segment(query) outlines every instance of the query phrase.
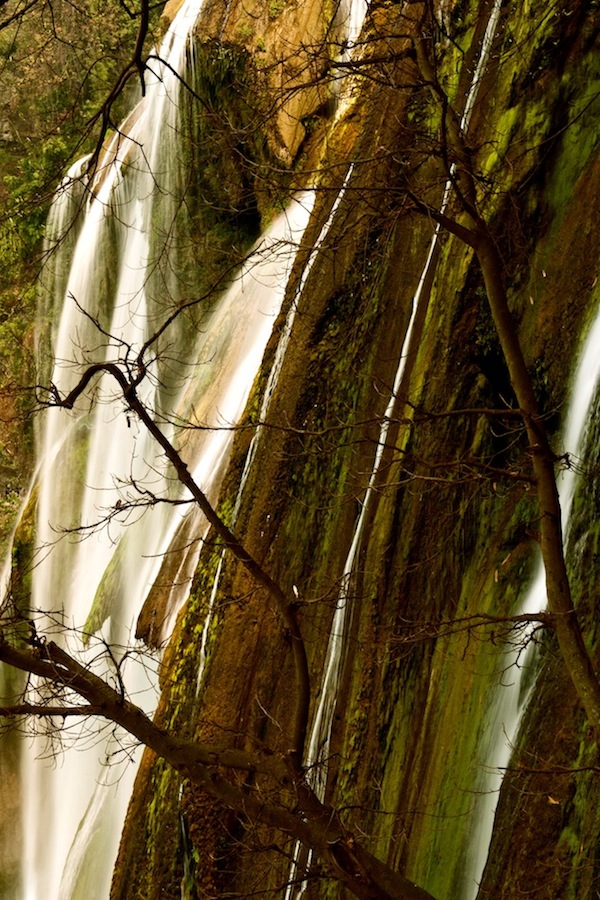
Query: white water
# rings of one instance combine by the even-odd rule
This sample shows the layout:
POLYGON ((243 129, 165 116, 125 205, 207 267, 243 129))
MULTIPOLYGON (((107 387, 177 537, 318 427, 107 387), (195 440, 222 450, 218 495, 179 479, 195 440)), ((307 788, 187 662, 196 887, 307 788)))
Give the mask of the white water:
MULTIPOLYGON (((126 484, 136 479, 162 493, 165 489, 162 463, 147 437, 125 415, 114 385, 104 376, 95 387, 93 405, 88 397, 72 414, 56 409, 45 414, 39 452, 36 557, 32 588, 32 605, 40 632, 55 631, 55 638, 88 663, 101 653, 96 641, 86 650, 78 634, 85 625, 95 595, 110 564, 113 568, 101 636, 115 646, 115 657, 121 657, 151 579, 167 506, 159 508, 157 516, 121 515, 99 530, 94 527, 119 502, 125 505, 131 495, 126 484), (89 527, 91 535, 84 540, 62 534, 65 528, 89 527), (128 533, 125 552, 124 526, 131 517, 139 519, 128 533), (63 624, 73 633, 61 634, 63 624)), ((139 106, 129 137, 114 141, 91 197, 82 209, 77 181, 62 186, 47 224, 48 248, 53 249, 41 283, 40 319, 54 318, 56 326, 41 339, 41 353, 52 349, 55 361, 51 378, 64 394, 77 382, 83 365, 93 361, 123 359, 127 345, 138 348, 151 332, 155 301, 148 297, 154 173, 163 151, 173 150, 180 86, 169 70, 160 66, 139 106), (102 324, 103 335, 82 308, 102 324)), ((98 742, 93 722, 68 732, 67 744, 78 744, 53 760, 44 741, 37 739, 24 749, 22 763, 23 807, 23 896, 28 900, 48 900, 106 896, 135 767, 122 753, 118 764, 107 769, 103 763, 119 749, 118 737, 98 742)), ((200 10, 200 0, 187 0, 166 35, 160 53, 178 71, 184 64, 187 35, 200 10)), ((152 663, 128 660, 123 670, 131 697, 149 707, 154 701, 152 663)), ((149 381, 143 400, 154 406, 156 390, 149 381)), ((172 177, 160 185, 166 191, 177 190, 172 177)), ((96 664, 103 671, 111 668, 100 658, 96 664)))
MULTIPOLYGON (((64 396, 76 383, 88 363, 99 361, 129 363, 182 296, 169 272, 176 268, 177 236, 173 224, 184 181, 178 135, 181 84, 171 72, 184 70, 187 36, 199 13, 202 0, 186 0, 168 32, 160 51, 168 66, 156 66, 156 77, 148 80, 147 93, 112 144, 83 207, 74 193, 82 193, 75 171, 59 191, 47 227, 49 248, 56 246, 42 279, 40 353, 54 352, 52 379, 64 396)), ((114 676, 96 638, 85 647, 80 634, 85 627, 112 645, 116 660, 132 645, 136 621, 165 553, 189 508, 162 503, 140 508, 144 490, 161 499, 182 499, 180 488, 152 441, 126 409, 115 383, 104 374, 70 412, 54 409, 45 413, 39 449, 36 557, 32 594, 36 625, 100 672, 114 676)), ((202 489, 214 503, 236 423, 244 407, 281 301, 298 240, 310 211, 298 201, 274 223, 223 296, 197 319, 193 338, 177 320, 162 343, 164 358, 154 361, 138 395, 158 414, 163 429, 176 443, 202 489), (173 423, 159 416, 171 409, 173 423), (177 427, 187 421, 198 428, 177 427)), ((99 740, 94 722, 66 731, 66 751, 48 759, 43 737, 25 747, 22 761, 24 854, 22 870, 24 900, 102 900, 108 896, 112 870, 136 767, 137 752, 120 753, 122 734, 99 740)), ((121 671, 130 697, 150 710, 156 700, 154 660, 123 659, 121 671)), ((171 594, 170 622, 190 585, 184 577, 171 594)), ((198 544, 205 526, 193 519, 198 544)))
MULTIPOLYGON (((486 731, 489 743, 484 758, 488 774, 484 788, 484 795, 477 811, 477 823, 471 848, 471 864, 472 878, 467 886, 474 898, 486 864, 500 788, 533 687, 523 688, 523 682, 535 664, 537 653, 535 646, 530 646, 517 665, 517 650, 510 650, 503 659, 502 668, 507 671, 504 684, 498 688, 495 702, 486 731)), ((571 459, 577 461, 583 456, 589 412, 600 382, 600 315, 597 316, 589 331, 581 352, 572 386, 567 418, 563 428, 562 444, 571 459)), ((558 483, 563 529, 563 539, 567 556, 571 509, 578 475, 575 466, 569 466, 559 472, 558 483)), ((545 610, 547 603, 545 574, 542 562, 539 557, 535 575, 518 612, 534 615, 545 610)), ((522 642, 526 641, 531 633, 531 629, 522 635, 522 642)))

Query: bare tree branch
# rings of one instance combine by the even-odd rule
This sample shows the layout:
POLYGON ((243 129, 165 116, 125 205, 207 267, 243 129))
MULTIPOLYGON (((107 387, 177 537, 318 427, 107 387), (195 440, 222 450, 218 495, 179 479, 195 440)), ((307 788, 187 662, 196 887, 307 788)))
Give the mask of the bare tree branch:
POLYGON ((296 597, 287 598, 283 590, 248 552, 242 543, 224 523, 194 479, 181 456, 159 427, 138 397, 136 391, 140 378, 130 380, 116 363, 98 363, 88 367, 77 384, 66 397, 61 398, 56 388, 51 391, 51 404, 70 410, 95 377, 103 373, 111 375, 119 385, 125 402, 160 446, 171 463, 181 484, 188 489, 200 509, 225 546, 261 586, 265 588, 274 602, 289 635, 296 677, 296 707, 292 736, 291 757, 298 772, 302 770, 302 761, 307 729, 310 700, 310 684, 306 651, 296 616, 296 597))

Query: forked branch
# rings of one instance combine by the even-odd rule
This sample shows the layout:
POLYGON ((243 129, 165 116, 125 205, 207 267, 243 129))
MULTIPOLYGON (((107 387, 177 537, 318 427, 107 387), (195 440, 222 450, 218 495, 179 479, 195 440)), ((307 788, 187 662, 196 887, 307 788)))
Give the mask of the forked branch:
POLYGON ((246 569, 259 585, 266 589, 280 615, 290 640, 296 680, 296 703, 290 752, 290 757, 294 771, 300 775, 307 730, 310 699, 310 685, 306 649, 296 616, 296 597, 288 598, 282 589, 248 551, 242 542, 223 521, 193 477, 181 455, 162 431, 138 396, 136 389, 139 382, 139 375, 133 380, 115 363, 98 363, 88 367, 75 387, 63 399, 55 386, 51 387, 49 405, 71 409, 95 377, 103 373, 110 374, 118 384, 127 407, 135 414, 151 436, 155 439, 174 468, 179 481, 190 493, 195 502, 225 546, 246 569))

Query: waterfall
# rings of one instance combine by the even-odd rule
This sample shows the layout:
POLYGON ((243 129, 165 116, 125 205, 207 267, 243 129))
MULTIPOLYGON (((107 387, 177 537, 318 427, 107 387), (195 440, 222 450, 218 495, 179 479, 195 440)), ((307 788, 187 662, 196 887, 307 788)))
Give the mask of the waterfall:
MULTIPOLYGON (((211 315, 210 330, 198 338, 195 349, 198 360, 206 359, 204 377, 193 382, 179 400, 178 410, 193 411, 202 425, 194 443, 186 443, 184 453, 196 480, 214 502, 233 436, 232 427, 243 411, 282 297, 298 240, 310 212, 310 206, 296 200, 273 223, 211 315)), ((120 831, 136 768, 125 763, 120 769, 110 756, 118 749, 116 741, 104 748, 81 751, 81 737, 75 736, 73 750, 65 754, 57 771, 41 767, 27 754, 25 787, 31 800, 25 811, 25 831, 31 859, 25 861, 26 877, 47 886, 50 878, 38 863, 48 846, 43 823, 53 817, 57 819, 56 844, 49 859, 56 861, 61 847, 66 866, 55 863, 60 898, 87 897, 90 876, 96 886, 100 883, 90 858, 90 845, 103 864, 104 889, 94 888, 94 896, 107 896, 120 831), (41 826, 37 845, 30 845, 35 821, 41 826), (85 793, 84 784, 95 790, 91 798, 85 793), (64 815, 64 798, 68 798, 69 817, 64 815), (112 764, 102 766, 99 753, 112 764), (46 812, 40 816, 40 802, 44 801, 46 812), (75 841, 71 844, 73 829, 77 829, 75 841)), ((102 634, 112 647, 131 647, 135 621, 146 596, 157 577, 158 569, 183 522, 195 538, 185 560, 187 571, 192 572, 206 527, 194 508, 176 506, 147 512, 137 521, 123 522, 120 540, 108 547, 108 562, 99 561, 96 594, 100 594, 104 578, 118 592, 102 634)), ((153 684, 146 667, 139 666, 137 671, 128 663, 123 676, 129 692, 140 704, 144 699, 145 680, 153 684)), ((72 602, 71 620, 76 627, 87 613, 95 582, 87 592, 79 581, 72 602)), ((75 547, 82 569, 96 541, 101 555, 105 537, 100 531, 75 547)), ((191 581, 182 578, 164 630, 167 634, 191 581)), ((163 463, 157 458, 153 462, 153 491, 157 491, 157 479, 163 463)), ((39 571, 42 575, 47 563, 63 549, 58 542, 39 571)), ((52 896, 33 886, 25 897, 52 896)), ((110 442, 116 414, 113 409, 113 418, 103 431, 110 442)), ((91 505, 97 490, 86 487, 86 503, 91 505)), ((89 471, 100 465, 101 454, 95 453, 89 471)), ((147 464, 148 455, 142 458, 139 446, 130 451, 147 464)), ((114 474, 112 454, 107 453, 109 475, 114 474)), ((68 647, 82 655, 77 638, 68 647)), ((145 704, 150 712, 155 694, 151 692, 145 704)), ((99 649, 95 646, 83 654, 86 659, 99 649)), ((146 437, 137 435, 138 443, 146 437)))
MULTIPOLYGON (((493 829, 496 807, 504 772, 509 763, 523 716, 533 689, 528 673, 535 669, 537 649, 531 644, 517 666, 517 650, 507 651, 502 660, 502 670, 511 669, 510 683, 498 688, 486 730, 487 750, 482 753, 488 773, 477 813, 477 824, 471 849, 470 877, 471 896, 476 896, 486 862, 493 829)), ((571 459, 581 459, 585 450, 586 428, 590 411, 600 380, 600 315, 597 315, 583 344, 572 385, 567 416, 563 427, 562 444, 571 459)), ((578 476, 575 466, 568 466, 560 471, 557 480, 563 527, 563 538, 568 563, 570 515, 578 476)), ((519 610, 520 613, 535 614, 546 610, 546 594, 545 573, 542 560, 538 558, 535 573, 519 610)), ((532 632, 530 628, 521 638, 524 643, 532 632)))
MULTIPOLYGON (((105 372, 72 410, 47 409, 39 433, 35 553, 30 612, 39 633, 47 634, 111 681, 122 676, 130 697, 150 713, 156 701, 156 663, 134 638, 137 619, 175 537, 187 528, 194 538, 175 579, 159 635, 164 642, 189 586, 189 578, 205 528, 155 444, 129 413, 115 383, 105 372)), ((185 153, 180 144, 180 98, 184 88, 175 73, 184 71, 189 52, 188 37, 200 11, 202 0, 186 0, 169 28, 147 81, 146 93, 107 148, 93 177, 86 182, 83 162, 71 169, 58 191, 47 224, 46 265, 40 281, 38 348, 43 378, 66 395, 90 363, 106 361, 132 367, 142 347, 194 289, 177 271, 184 237, 178 229, 186 183, 185 153)), ((159 341, 138 395, 182 454, 204 492, 215 503, 237 420, 241 415, 282 300, 295 249, 311 209, 299 199, 276 219, 221 296, 176 319, 159 341)), ((24 744, 21 765, 23 792, 23 842, 22 889, 24 900, 101 900, 108 897, 113 866, 139 754, 116 729, 91 721, 61 729, 60 738, 42 734, 24 744)))
MULTIPOLYGON (((40 351, 55 358, 50 380, 66 393, 76 384, 84 367, 91 362, 121 360, 150 337, 161 314, 161 298, 154 295, 153 205, 159 189, 173 201, 172 218, 179 193, 177 131, 180 84, 174 74, 184 66, 188 34, 200 11, 200 0, 187 0, 175 18, 159 51, 164 63, 157 64, 127 132, 118 132, 104 156, 93 182, 84 186, 72 170, 59 191, 46 227, 48 263, 41 280, 39 337, 40 351), (169 172, 160 170, 164 152, 176 161, 169 172)), ((32 611, 39 633, 50 634, 86 662, 105 674, 107 666, 97 639, 83 643, 82 632, 98 632, 118 660, 129 643, 135 620, 154 573, 169 507, 165 505, 145 516, 132 500, 133 481, 158 494, 172 495, 161 458, 149 439, 126 414, 114 386, 105 375, 95 387, 93 402, 83 400, 71 414, 55 409, 46 412, 40 439, 37 496, 36 554, 32 582, 32 611), (123 515, 112 514, 122 505, 123 515)), ((108 896, 111 873, 135 768, 131 749, 123 746, 123 736, 108 731, 108 741, 100 744, 95 722, 63 730, 64 753, 53 759, 55 747, 36 739, 23 749, 23 889, 26 900, 85 897, 108 896)), ((120 668, 132 697, 150 709, 154 702, 153 663, 131 657, 120 668)), ((158 372, 155 380, 148 379, 142 399, 151 407, 159 407, 158 384, 167 377, 158 372)))

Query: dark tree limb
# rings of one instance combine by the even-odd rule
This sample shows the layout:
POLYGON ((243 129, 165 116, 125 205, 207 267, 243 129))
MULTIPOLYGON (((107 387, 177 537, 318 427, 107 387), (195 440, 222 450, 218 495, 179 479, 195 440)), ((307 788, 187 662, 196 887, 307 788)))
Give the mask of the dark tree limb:
POLYGON ((296 598, 286 596, 282 589, 252 556, 239 539, 224 523, 194 479, 181 456, 156 423, 137 395, 136 389, 139 379, 131 380, 117 363, 98 363, 88 367, 77 384, 66 397, 62 398, 55 387, 51 392, 52 404, 70 410, 95 377, 103 373, 111 375, 119 385, 125 402, 160 446, 174 468, 179 481, 187 489, 213 529, 225 546, 246 569, 259 585, 265 588, 275 605, 289 636, 296 678, 296 704, 290 752, 290 759, 297 774, 301 773, 308 722, 310 699, 310 683, 305 645, 295 613, 296 598))
POLYGON ((435 211, 415 197, 417 208, 426 213, 451 233, 473 248, 481 269, 490 310, 530 445, 533 472, 536 484, 540 514, 540 543, 545 574, 548 605, 564 664, 600 742, 600 683, 584 641, 578 616, 573 604, 564 556, 561 514, 555 468, 557 456, 553 453, 509 304, 504 281, 504 269, 498 248, 488 225, 478 207, 476 178, 473 169, 473 161, 456 113, 451 109, 431 59, 432 45, 422 37, 427 31, 425 24, 431 14, 429 4, 424 4, 421 28, 415 39, 417 62, 423 77, 441 110, 443 120, 446 124, 443 137, 446 155, 451 162, 453 190, 458 214, 466 215, 470 222, 468 227, 449 215, 435 211))
POLYGON ((297 779, 284 757, 262 748, 251 751, 218 747, 180 738, 156 726, 143 711, 88 668, 82 665, 56 644, 35 639, 32 647, 21 649, 13 646, 0 635, 0 661, 79 695, 88 705, 80 707, 71 704, 52 707, 26 703, 0 708, 0 716, 33 715, 44 717, 71 715, 97 715, 117 724, 167 762, 184 777, 238 813, 274 827, 302 843, 317 855, 326 874, 340 882, 356 897, 374 900, 433 900, 431 895, 380 861, 364 848, 343 824, 336 810, 320 802, 301 774, 297 779), (269 791, 253 790, 247 782, 236 784, 227 773, 232 771, 267 776, 269 791), (291 797, 292 806, 284 801, 284 796, 291 797))

